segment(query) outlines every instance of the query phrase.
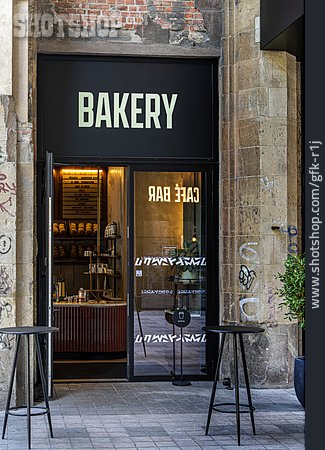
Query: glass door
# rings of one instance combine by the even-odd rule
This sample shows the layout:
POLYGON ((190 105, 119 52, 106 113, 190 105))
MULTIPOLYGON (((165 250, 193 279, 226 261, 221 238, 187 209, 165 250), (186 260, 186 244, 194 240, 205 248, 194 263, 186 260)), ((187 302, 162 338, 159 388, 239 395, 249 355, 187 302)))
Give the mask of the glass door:
MULTIPOLYGON (((52 288, 53 266, 53 243, 52 232, 53 210, 53 199, 54 195, 53 188, 53 154, 46 152, 45 177, 45 250, 46 284, 45 288, 46 306, 46 322, 49 327, 53 326, 52 288)), ((53 397, 53 339, 52 334, 49 334, 47 340, 47 353, 46 357, 47 361, 47 389, 49 397, 53 397)))
POLYGON ((206 195, 207 173, 198 171, 145 171, 135 170, 131 176, 134 191, 133 238, 131 257, 133 261, 131 288, 132 296, 133 322, 130 327, 133 334, 133 365, 135 377, 165 377, 179 375, 180 367, 181 328, 175 324, 175 311, 181 313, 180 317, 190 316, 190 323, 183 328, 183 375, 194 376, 204 375, 206 370, 206 339, 202 327, 206 324, 207 260, 207 220, 206 195))

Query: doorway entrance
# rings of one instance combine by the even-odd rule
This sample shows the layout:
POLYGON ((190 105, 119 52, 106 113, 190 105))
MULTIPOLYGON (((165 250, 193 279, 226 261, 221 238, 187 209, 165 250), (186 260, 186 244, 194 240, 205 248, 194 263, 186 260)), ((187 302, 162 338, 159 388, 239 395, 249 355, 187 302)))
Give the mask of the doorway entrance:
POLYGON ((54 195, 52 228, 53 238, 53 325, 60 328, 53 341, 53 380, 126 378, 127 333, 126 270, 126 192, 124 167, 99 166, 55 166, 53 170, 53 179, 54 195))
POLYGON ((207 267, 206 230, 207 223, 206 194, 206 173, 199 171, 176 171, 170 170, 153 170, 149 171, 137 170, 133 172, 134 194, 134 206, 133 257, 134 263, 133 290, 134 308, 136 312, 133 323, 134 347, 133 375, 136 377, 169 376, 175 377, 179 373, 181 340, 182 338, 184 351, 183 362, 184 374, 191 376, 198 376, 206 373, 205 334, 201 331, 206 322, 207 267), (170 319, 176 310, 189 312, 191 320, 181 338, 180 329, 170 319))
POLYGON ((214 290, 212 277, 213 249, 207 245, 207 237, 213 227, 213 211, 210 194, 213 170, 198 170, 191 166, 178 170, 166 164, 161 168, 108 165, 70 165, 57 164, 47 167, 52 180, 52 196, 45 195, 39 196, 39 254, 44 256, 44 248, 49 262, 40 270, 39 323, 50 323, 60 329, 47 351, 49 382, 71 380, 104 380, 116 378, 141 379, 174 379, 180 372, 180 339, 183 345, 183 366, 185 378, 206 378, 211 363, 202 327, 212 321, 216 311, 212 295, 207 295, 214 290), (189 312, 190 322, 180 337, 180 329, 169 319, 176 310, 189 312), (48 210, 48 214, 42 214, 42 201, 48 210))

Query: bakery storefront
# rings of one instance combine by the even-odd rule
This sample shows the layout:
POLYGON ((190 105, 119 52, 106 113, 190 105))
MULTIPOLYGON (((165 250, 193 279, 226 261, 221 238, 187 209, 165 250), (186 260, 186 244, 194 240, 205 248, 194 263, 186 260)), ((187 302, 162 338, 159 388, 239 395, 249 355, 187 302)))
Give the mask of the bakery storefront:
POLYGON ((201 327, 218 319, 218 237, 217 91, 216 85, 217 67, 214 60, 38 55, 38 159, 37 163, 38 307, 38 323, 56 325, 61 331, 43 346, 48 369, 48 381, 124 379, 173 379, 179 377, 182 351, 183 378, 196 379, 210 377, 216 356, 201 327), (175 322, 175 311, 180 322, 175 322))

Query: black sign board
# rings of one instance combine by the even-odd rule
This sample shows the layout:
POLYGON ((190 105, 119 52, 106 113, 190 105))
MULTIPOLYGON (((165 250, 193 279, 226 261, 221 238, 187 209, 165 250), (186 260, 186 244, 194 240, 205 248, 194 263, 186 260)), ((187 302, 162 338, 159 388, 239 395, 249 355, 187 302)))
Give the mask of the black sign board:
MULTIPOLYGON (((83 171, 86 173, 79 172, 76 170, 63 169, 61 173, 62 190, 61 195, 62 208, 61 215, 62 219, 73 218, 78 218, 97 219, 98 197, 102 191, 102 180, 101 171, 99 174, 99 179, 97 170, 93 170, 83 171)), ((102 201, 101 203, 101 211, 102 209, 102 201)))
POLYGON ((165 158, 212 159, 215 151, 216 107, 217 92, 215 88, 216 68, 214 61, 210 60, 141 58, 88 56, 64 56, 40 55, 38 61, 38 143, 40 156, 44 157, 45 152, 52 152, 57 159, 70 157, 130 159, 139 158, 165 158))
POLYGON ((183 328, 189 325, 191 321, 191 316, 188 310, 182 309, 178 309, 174 311, 173 316, 173 324, 180 328, 183 328))

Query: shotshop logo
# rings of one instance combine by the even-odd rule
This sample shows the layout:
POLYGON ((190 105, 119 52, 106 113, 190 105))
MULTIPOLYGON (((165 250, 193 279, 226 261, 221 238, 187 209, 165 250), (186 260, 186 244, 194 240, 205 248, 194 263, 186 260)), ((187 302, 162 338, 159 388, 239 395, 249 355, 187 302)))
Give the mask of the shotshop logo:
POLYGON ((78 126, 81 128, 102 127, 111 128, 152 129, 150 128, 160 129, 163 127, 167 129, 173 129, 173 116, 178 94, 137 93, 99 92, 96 95, 91 92, 78 92, 78 126))
POLYGON ((322 182, 323 178, 320 173, 319 150, 323 143, 319 141, 309 141, 309 149, 311 152, 311 159, 312 163, 309 167, 308 173, 310 179, 309 184, 311 187, 311 229, 312 231, 309 237, 310 243, 309 251, 310 249, 311 259, 309 263, 312 273, 312 309, 316 309, 319 308, 319 299, 320 291, 319 293, 320 279, 320 230, 322 223, 320 219, 320 183, 322 182))

